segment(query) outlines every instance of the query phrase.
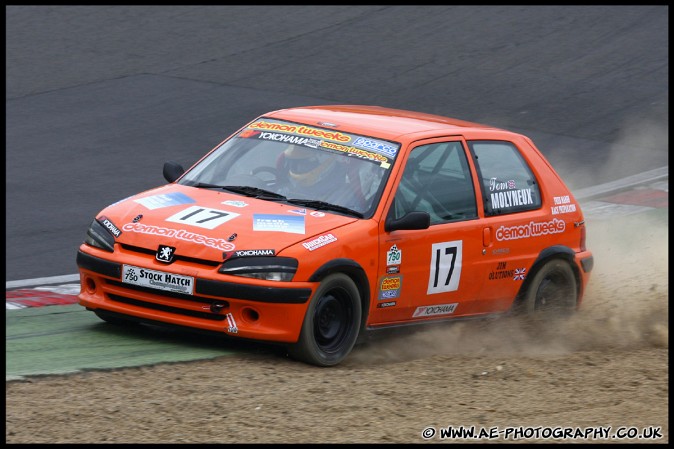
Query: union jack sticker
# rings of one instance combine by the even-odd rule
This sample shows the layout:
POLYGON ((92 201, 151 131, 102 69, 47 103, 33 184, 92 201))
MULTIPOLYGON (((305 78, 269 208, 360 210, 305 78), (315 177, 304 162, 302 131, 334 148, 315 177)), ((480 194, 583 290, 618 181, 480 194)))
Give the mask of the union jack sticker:
POLYGON ((519 280, 524 280, 525 278, 525 276, 526 268, 522 268, 518 269, 515 269, 514 278, 512 279, 516 281, 519 280))

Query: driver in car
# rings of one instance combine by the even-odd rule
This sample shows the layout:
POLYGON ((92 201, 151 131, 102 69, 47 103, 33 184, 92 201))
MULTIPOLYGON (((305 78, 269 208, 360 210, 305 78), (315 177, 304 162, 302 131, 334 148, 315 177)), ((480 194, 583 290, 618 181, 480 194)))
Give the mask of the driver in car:
POLYGON ((320 150, 309 149, 294 145, 290 145, 284 150, 281 165, 280 175, 286 178, 282 180, 284 187, 278 192, 290 198, 297 198, 317 200, 350 208, 362 208, 362 203, 347 180, 347 168, 345 163, 340 161, 344 156, 320 150))

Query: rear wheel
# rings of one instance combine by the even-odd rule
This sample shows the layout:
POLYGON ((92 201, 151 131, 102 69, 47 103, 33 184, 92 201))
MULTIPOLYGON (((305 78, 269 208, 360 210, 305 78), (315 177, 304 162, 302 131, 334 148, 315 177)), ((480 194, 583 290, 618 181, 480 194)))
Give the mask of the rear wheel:
POLYGON ((321 366, 332 366, 341 362, 351 351, 358 336, 362 314, 360 294, 357 287, 351 278, 340 273, 327 276, 321 283, 310 303, 305 316, 298 342, 289 347, 289 352, 292 357, 310 364, 321 366))
POLYGON ((577 285, 575 277, 569 263, 560 259, 555 259, 546 263, 533 277, 520 308, 521 311, 532 317, 549 318, 568 316, 575 311, 577 303, 577 285))

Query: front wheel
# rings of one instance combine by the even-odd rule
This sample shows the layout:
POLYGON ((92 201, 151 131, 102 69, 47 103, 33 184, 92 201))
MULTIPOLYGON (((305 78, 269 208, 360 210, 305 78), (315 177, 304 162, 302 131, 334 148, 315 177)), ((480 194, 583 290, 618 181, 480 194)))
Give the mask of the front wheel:
POLYGON ((519 310, 532 317, 546 319, 570 315, 575 309, 577 304, 577 285, 575 277, 569 263, 560 259, 555 259, 546 263, 534 276, 525 295, 519 310))
POLYGON ((289 353, 293 358, 318 366, 332 366, 338 364, 349 354, 355 343, 358 336, 362 314, 361 309, 361 298, 357 287, 351 278, 344 274, 339 273, 328 276, 323 280, 313 296, 306 313, 298 342, 289 347, 289 353))

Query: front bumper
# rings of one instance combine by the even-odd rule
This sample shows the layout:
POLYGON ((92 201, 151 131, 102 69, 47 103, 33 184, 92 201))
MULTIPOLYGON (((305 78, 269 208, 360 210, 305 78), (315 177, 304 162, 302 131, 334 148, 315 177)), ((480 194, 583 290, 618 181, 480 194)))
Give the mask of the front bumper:
POLYGON ((172 292, 125 283, 122 279, 122 263, 107 259, 111 254, 82 245, 77 255, 77 264, 80 270, 81 290, 79 296, 80 304, 90 310, 102 310, 153 321, 158 321, 175 325, 223 333, 239 337, 256 340, 293 343, 297 341, 309 300, 317 284, 308 282, 288 282, 262 281, 245 278, 240 280, 233 276, 225 276, 231 280, 218 280, 214 277, 225 277, 214 270, 199 270, 192 267, 175 264, 159 267, 140 256, 125 256, 125 263, 154 270, 161 269, 175 274, 195 276, 194 294, 172 292))

